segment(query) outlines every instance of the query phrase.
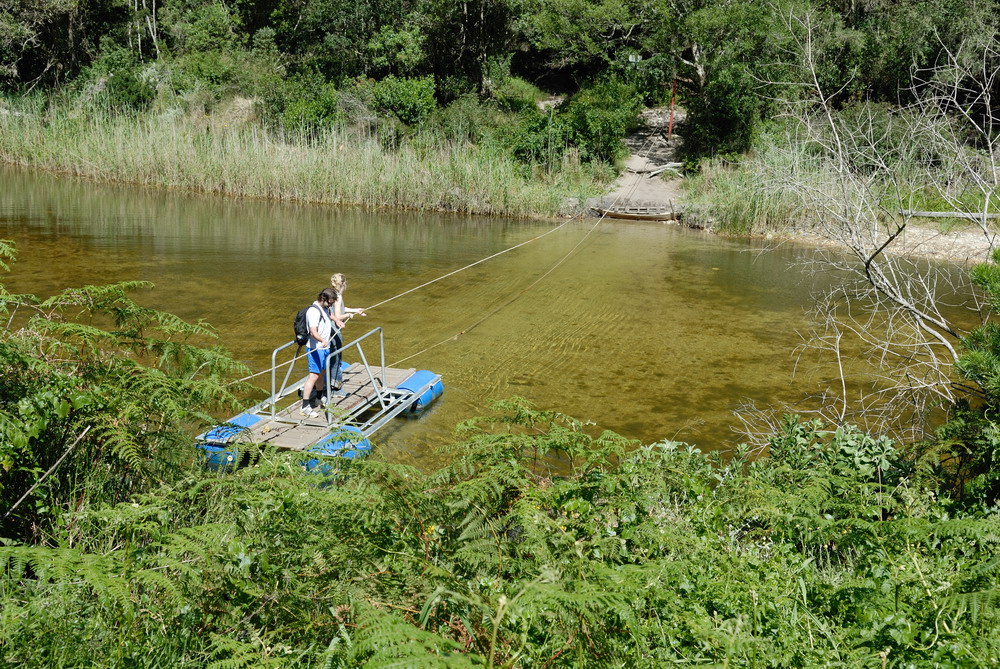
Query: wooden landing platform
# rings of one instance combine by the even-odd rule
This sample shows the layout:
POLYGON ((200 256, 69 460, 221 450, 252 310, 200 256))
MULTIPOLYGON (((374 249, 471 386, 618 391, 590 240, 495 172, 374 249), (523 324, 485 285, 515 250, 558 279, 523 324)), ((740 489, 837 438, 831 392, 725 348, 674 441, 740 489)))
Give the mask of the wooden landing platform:
POLYGON ((370 407, 379 407, 377 392, 372 382, 373 375, 381 389, 395 389, 414 373, 414 369, 385 368, 385 379, 381 379, 381 368, 371 368, 372 375, 367 372, 365 366, 360 363, 353 363, 343 374, 343 389, 347 394, 342 396, 333 395, 325 411, 317 406, 320 418, 303 418, 299 413, 301 402, 296 395, 290 395, 291 403, 278 409, 273 418, 270 407, 262 407, 254 413, 264 419, 242 433, 234 442, 268 444, 284 450, 303 451, 332 433, 341 423, 340 418, 356 416, 370 407))
POLYGON ((591 208, 597 216, 610 218, 643 221, 664 221, 679 220, 681 213, 668 207, 656 206, 633 206, 609 208, 603 208, 595 206, 591 208))

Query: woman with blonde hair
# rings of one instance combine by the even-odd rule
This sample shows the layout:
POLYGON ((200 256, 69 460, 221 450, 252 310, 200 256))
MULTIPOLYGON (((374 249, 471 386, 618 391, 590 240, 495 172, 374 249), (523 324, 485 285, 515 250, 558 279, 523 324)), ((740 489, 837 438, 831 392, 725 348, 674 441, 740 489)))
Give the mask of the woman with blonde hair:
MULTIPOLYGON (((347 279, 343 273, 335 273, 330 278, 331 285, 337 292, 337 299, 330 308, 331 317, 334 323, 346 324, 347 320, 355 316, 366 316, 365 310, 356 308, 352 309, 345 306, 342 294, 347 287, 347 279)), ((342 384, 341 355, 340 350, 344 344, 339 329, 334 331, 334 340, 332 346, 335 358, 330 365, 335 375, 332 381, 334 394, 342 395, 346 394, 341 388, 342 384)))

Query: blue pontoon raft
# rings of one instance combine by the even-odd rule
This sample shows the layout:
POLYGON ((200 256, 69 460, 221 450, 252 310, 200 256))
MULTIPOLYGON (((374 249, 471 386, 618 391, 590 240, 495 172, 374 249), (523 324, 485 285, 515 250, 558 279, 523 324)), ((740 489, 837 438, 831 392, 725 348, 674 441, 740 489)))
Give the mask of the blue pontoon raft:
MULTIPOLYGON (((307 465, 315 466, 321 457, 350 459, 365 456, 371 449, 369 438, 380 428, 399 415, 421 412, 443 393, 441 377, 427 370, 389 368, 385 364, 383 330, 375 328, 338 350, 361 360, 352 364, 342 363, 344 395, 333 395, 325 407, 317 407, 320 418, 302 418, 299 413, 301 390, 306 380, 305 376, 290 384, 297 362, 307 365, 302 349, 293 341, 276 348, 272 353, 271 378, 271 395, 248 410, 198 436, 196 445, 204 452, 209 466, 219 468, 238 466, 251 445, 270 445, 279 449, 307 453, 313 458, 307 465), (378 365, 370 364, 366 348, 371 349, 378 345, 378 365), (284 379, 278 384, 279 370, 285 368, 284 379)), ((332 371, 328 366, 325 373, 325 388, 331 388, 332 371)))

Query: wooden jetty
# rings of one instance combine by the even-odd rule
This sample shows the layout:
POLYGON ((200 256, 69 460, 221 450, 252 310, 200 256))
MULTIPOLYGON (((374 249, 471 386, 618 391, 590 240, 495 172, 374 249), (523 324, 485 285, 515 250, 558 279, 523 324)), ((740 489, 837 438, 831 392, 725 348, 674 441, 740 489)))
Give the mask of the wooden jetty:
POLYGON ((620 219, 646 221, 667 221, 680 219, 680 212, 674 210, 672 206, 656 206, 625 205, 605 207, 595 206, 590 207, 597 216, 620 219))

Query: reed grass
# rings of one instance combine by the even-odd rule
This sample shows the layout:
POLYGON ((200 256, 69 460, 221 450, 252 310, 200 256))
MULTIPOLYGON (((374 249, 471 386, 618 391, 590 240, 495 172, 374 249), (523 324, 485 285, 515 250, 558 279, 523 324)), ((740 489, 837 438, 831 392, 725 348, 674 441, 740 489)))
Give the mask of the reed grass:
POLYGON ((688 180, 685 205, 685 215, 688 220, 698 222, 721 233, 747 235, 786 230, 795 226, 802 212, 797 198, 786 189, 776 189, 770 182, 772 175, 784 172, 780 166, 768 163, 769 158, 752 156, 738 162, 716 159, 707 160, 698 172, 688 180))
POLYGON ((568 200, 581 201, 599 191, 599 174, 569 157, 557 172, 541 180, 516 160, 491 147, 429 139, 402 142, 397 148, 387 149, 377 138, 342 127, 308 135, 273 132, 249 123, 227 127, 199 126, 179 113, 133 117, 6 112, 0 117, 0 161, 107 181, 136 183, 253 198, 512 216, 549 216, 559 214, 568 200))

